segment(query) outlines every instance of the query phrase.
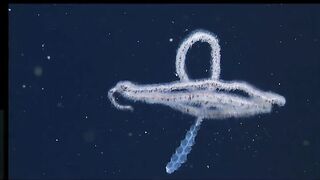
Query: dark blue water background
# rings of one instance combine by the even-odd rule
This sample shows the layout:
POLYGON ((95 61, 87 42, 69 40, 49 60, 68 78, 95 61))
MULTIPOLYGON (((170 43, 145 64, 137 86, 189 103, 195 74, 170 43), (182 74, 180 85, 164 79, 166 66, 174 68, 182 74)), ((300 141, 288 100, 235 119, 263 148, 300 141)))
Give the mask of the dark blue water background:
MULTIPOLYGON (((166 178, 170 177, 183 178, 258 178, 296 178, 300 179, 320 177, 320 105, 320 5, 252 5, 248 4, 240 5, 142 5, 81 4, 75 5, 57 4, 16 4, 9 6, 9 117, 9 175, 13 178, 63 179, 68 178, 166 178), (112 106, 107 97, 107 92, 119 81, 128 80, 141 84, 163 83, 179 80, 175 75, 175 57, 178 46, 189 33, 199 28, 211 31, 219 37, 221 48, 221 80, 243 80, 261 89, 278 93, 286 97, 287 103, 283 108, 275 107, 272 113, 248 118, 221 120, 206 120, 202 125, 188 160, 178 171, 171 175, 166 174, 165 165, 193 122, 194 118, 160 105, 150 105, 122 100, 135 108, 134 112, 120 111, 112 106)), ((195 79, 209 77, 210 53, 209 44, 197 43, 188 53, 186 66, 190 77, 195 79)))

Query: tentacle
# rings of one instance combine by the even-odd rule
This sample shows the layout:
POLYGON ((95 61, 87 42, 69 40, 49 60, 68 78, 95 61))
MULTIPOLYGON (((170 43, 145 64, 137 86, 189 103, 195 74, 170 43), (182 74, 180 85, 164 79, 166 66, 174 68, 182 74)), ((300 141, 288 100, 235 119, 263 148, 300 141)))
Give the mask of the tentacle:
POLYGON ((129 105, 120 105, 116 100, 114 96, 114 93, 118 91, 120 93, 121 93, 121 89, 117 88, 119 87, 117 84, 117 86, 109 90, 108 95, 108 97, 111 102, 117 109, 124 110, 128 110, 133 111, 133 107, 129 105))

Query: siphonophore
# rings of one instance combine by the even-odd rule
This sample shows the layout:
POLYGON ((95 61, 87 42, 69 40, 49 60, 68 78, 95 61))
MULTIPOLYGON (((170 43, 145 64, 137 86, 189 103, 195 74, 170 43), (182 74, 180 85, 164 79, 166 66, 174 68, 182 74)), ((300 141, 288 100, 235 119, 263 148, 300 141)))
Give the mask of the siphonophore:
POLYGON ((130 100, 144 102, 150 104, 160 104, 168 106, 185 114, 189 114, 197 119, 185 136, 180 145, 173 154, 166 166, 166 172, 170 174, 177 170, 187 160, 187 156, 190 152, 195 142, 196 136, 201 124, 204 119, 221 119, 245 117, 253 116, 259 114, 271 112, 273 105, 284 106, 286 102, 285 98, 278 94, 268 91, 268 92, 260 90, 245 82, 239 81, 225 81, 220 79, 220 47, 218 39, 214 34, 204 30, 197 30, 193 32, 183 41, 178 49, 176 57, 176 72, 180 80, 174 82, 159 84, 141 85, 133 83, 129 81, 121 81, 117 83, 115 87, 111 88, 108 93, 109 100, 118 110, 133 110, 132 106, 119 104, 113 94, 118 93, 130 100), (195 80, 190 80, 186 72, 185 61, 187 53, 194 43, 199 41, 209 43, 211 50, 211 77, 207 79, 195 80), (241 96, 235 93, 235 91, 242 91, 247 96, 241 96))

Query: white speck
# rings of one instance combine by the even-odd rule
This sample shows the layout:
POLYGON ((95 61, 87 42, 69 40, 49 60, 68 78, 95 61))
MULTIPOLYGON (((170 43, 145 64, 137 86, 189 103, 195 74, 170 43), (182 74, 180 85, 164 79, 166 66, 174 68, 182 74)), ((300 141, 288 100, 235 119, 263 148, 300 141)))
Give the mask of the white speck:
POLYGON ((147 134, 149 132, 145 131, 144 133, 147 134))
POLYGON ((68 15, 68 12, 65 12, 65 15, 68 15))
POLYGON ((208 168, 210 168, 210 166, 208 165, 205 166, 208 168))
POLYGON ((274 74, 275 73, 271 72, 270 75, 273 76, 274 74))
POLYGON ((51 56, 48 55, 47 58, 49 61, 51 58, 51 56))
POLYGON ((85 116, 85 119, 88 119, 88 116, 85 116))
POLYGON ((175 23, 173 19, 171 22, 173 25, 175 23))
POLYGON ((45 47, 45 43, 44 42, 41 46, 43 49, 45 47))
POLYGON ((282 43, 281 39, 279 42, 280 43, 282 43))
POLYGON ((309 146, 310 144, 311 143, 307 140, 304 140, 303 142, 303 146, 309 146))
POLYGON ((239 65, 242 63, 238 62, 238 66, 239 65))
POLYGON ((178 74, 176 73, 175 72, 175 76, 178 77, 178 74))
POLYGON ((281 84, 279 81, 278 85, 280 86, 281 84))
POLYGON ((130 137, 134 134, 131 132, 129 132, 128 135, 130 137))
POLYGON ((185 31, 186 32, 189 30, 186 28, 185 31))
POLYGON ((95 143, 94 147, 97 148, 97 145, 95 143))
POLYGON ((62 102, 58 102, 57 105, 58 108, 63 108, 64 107, 62 102))
POLYGON ((256 140, 253 138, 252 141, 253 142, 256 140))
POLYGON ((55 139, 56 142, 59 142, 59 139, 55 139))
POLYGON ((26 88, 26 85, 24 84, 23 83, 22 88, 26 88))
POLYGON ((42 90, 44 90, 43 86, 41 89, 42 90))
POLYGON ((38 13, 37 15, 39 18, 40 14, 40 13, 38 13))
POLYGON ((173 38, 170 38, 169 41, 172 42, 173 40, 173 38))
POLYGON ((100 154, 103 155, 104 153, 105 152, 101 151, 100 154))
POLYGON ((42 67, 38 66, 37 65, 34 69, 34 75, 38 77, 42 76, 43 72, 43 71, 42 67))
POLYGON ((296 41, 297 39, 295 36, 294 40, 296 41))
POLYGON ((11 8, 9 8, 8 11, 11 12, 11 8))

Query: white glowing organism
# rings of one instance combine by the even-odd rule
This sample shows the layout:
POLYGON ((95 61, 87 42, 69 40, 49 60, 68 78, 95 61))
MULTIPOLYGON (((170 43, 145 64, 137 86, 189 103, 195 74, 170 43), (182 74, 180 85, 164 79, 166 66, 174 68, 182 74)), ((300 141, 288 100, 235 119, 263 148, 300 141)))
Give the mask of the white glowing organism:
POLYGON ((181 80, 169 83, 145 85, 140 85, 127 81, 119 81, 116 86, 109 90, 108 96, 113 105, 120 110, 133 110, 132 106, 128 105, 121 105, 115 100, 114 95, 115 91, 130 100, 143 102, 151 104, 160 104, 168 106, 181 112, 196 117, 197 120, 187 133, 180 145, 172 156, 166 167, 166 172, 170 174, 176 170, 185 162, 193 144, 198 130, 203 119, 219 119, 247 117, 259 114, 271 112, 272 105, 284 106, 286 101, 284 97, 275 93, 262 91, 245 82, 235 81, 224 81, 220 79, 220 48, 218 40, 216 36, 209 32, 204 30, 196 30, 189 35, 182 43, 177 51, 176 62, 176 72, 181 80), (210 44, 211 50, 211 78, 198 80, 190 80, 186 72, 185 61, 187 52, 196 41, 206 42, 210 44), (238 92, 242 92, 243 95, 238 95, 238 92))

